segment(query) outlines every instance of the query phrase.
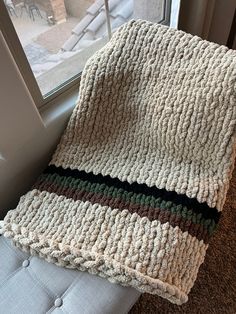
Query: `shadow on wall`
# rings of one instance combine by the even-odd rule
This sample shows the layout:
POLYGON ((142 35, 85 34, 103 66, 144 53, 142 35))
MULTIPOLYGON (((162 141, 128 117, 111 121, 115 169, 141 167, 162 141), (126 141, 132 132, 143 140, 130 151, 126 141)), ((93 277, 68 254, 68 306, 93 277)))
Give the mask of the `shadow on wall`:
POLYGON ((36 178, 46 166, 65 126, 74 105, 76 96, 72 97, 68 100, 65 99, 61 107, 58 105, 47 110, 45 110, 42 117, 35 106, 18 70, 11 56, 7 46, 1 33, 0 34, 0 51, 1 69, 0 76, 1 80, 0 89, 1 98, 0 113, 0 206, 0 218, 2 218, 7 210, 14 208, 17 204, 20 196, 28 190, 36 178))

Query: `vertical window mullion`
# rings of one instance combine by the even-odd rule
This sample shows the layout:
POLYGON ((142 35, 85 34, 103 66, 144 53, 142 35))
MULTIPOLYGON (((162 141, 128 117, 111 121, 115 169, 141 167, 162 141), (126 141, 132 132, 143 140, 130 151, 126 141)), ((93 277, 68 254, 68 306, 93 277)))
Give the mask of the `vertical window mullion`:
POLYGON ((106 17, 107 28, 108 34, 108 38, 110 41, 112 34, 111 29, 111 25, 109 11, 109 5, 108 0, 104 0, 105 7, 106 17))

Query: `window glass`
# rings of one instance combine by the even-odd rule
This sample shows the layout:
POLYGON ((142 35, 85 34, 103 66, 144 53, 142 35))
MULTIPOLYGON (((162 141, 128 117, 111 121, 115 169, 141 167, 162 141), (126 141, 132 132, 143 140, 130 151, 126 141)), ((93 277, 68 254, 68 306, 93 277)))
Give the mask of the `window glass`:
MULTIPOLYGON (((107 21, 104 0, 5 0, 6 7, 32 70, 43 96, 48 95, 66 83, 81 72, 87 59, 97 50, 101 48, 108 40, 107 31, 107 21)), ((160 0, 109 0, 109 18, 112 30, 113 31, 122 24, 133 18, 141 18, 155 22, 164 22, 168 21, 167 15, 170 13, 170 1, 160 0)))

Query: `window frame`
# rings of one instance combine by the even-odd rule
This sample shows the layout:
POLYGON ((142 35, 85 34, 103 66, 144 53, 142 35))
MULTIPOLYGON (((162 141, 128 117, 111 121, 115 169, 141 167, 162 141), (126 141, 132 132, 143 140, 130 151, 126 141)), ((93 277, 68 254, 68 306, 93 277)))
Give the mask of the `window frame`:
MULTIPOLYGON (((0 10, 1 14, 0 23, 0 29, 7 44, 14 60, 18 68, 35 104, 39 109, 48 104, 62 97, 68 93, 73 92, 79 85, 81 77, 81 72, 65 81, 50 92, 43 96, 39 87, 21 43, 4 3, 4 0, 0 0, 0 10)), ((166 25, 170 24, 170 21, 172 0, 157 0, 160 1, 164 1, 163 17, 161 21, 157 22, 166 25)), ((104 0, 105 9, 109 8, 109 4, 108 0, 104 0)), ((107 25, 109 25, 109 21, 107 21, 107 25)))
POLYGON ((0 0, 0 10, 1 14, 0 25, 0 29, 7 44, 14 60, 31 95, 36 106, 39 108, 62 96, 64 96, 67 91, 72 91, 79 86, 81 76, 81 72, 67 81, 57 87, 53 92, 45 95, 47 97, 43 97, 26 55, 20 41, 12 22, 5 6, 3 0, 0 0))

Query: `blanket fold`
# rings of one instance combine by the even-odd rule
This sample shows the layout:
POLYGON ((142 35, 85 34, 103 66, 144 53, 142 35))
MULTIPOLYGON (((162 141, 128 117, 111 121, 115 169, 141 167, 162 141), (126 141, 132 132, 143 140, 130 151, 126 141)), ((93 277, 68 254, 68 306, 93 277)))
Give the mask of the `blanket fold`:
POLYGON ((135 287, 141 291, 160 295, 177 304, 186 302, 206 252, 209 240, 218 223, 229 185, 236 149, 235 141, 236 109, 236 53, 226 47, 211 43, 186 33, 146 21, 137 20, 129 22, 118 29, 108 44, 89 59, 82 74, 78 101, 65 131, 49 165, 28 193, 22 197, 16 209, 8 212, 3 225, 4 236, 12 238, 15 245, 58 265, 90 272, 106 278, 113 282, 135 287))

